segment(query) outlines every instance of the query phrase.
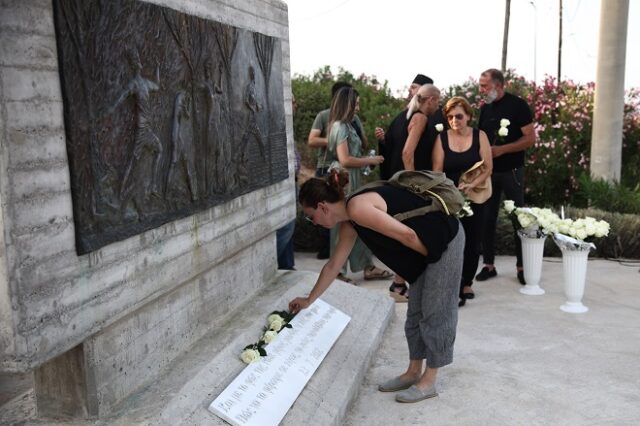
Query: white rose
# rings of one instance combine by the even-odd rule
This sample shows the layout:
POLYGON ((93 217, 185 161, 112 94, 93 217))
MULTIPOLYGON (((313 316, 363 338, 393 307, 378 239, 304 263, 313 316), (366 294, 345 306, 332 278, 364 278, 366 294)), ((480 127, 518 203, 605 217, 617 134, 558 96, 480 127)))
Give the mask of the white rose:
POLYGON ((269 330, 265 332, 262 339, 266 343, 270 343, 276 338, 278 334, 277 331, 269 330))
POLYGON ((269 329, 276 332, 280 331, 284 325, 284 320, 283 322, 282 318, 278 318, 280 319, 274 319, 274 320, 270 322, 269 329))
POLYGON ((588 235, 584 228, 581 228, 576 230, 576 238, 580 240, 583 240, 587 238, 588 236, 588 235))
POLYGON ((507 119, 504 118, 500 120, 500 126, 501 128, 505 128, 510 125, 510 121, 507 119))
POLYGON ((597 230, 595 223, 588 222, 585 226, 585 230, 588 235, 594 235, 596 232, 596 228, 597 230))
POLYGON ((508 129, 505 127, 501 127, 498 131, 498 135, 502 137, 504 137, 508 135, 508 129))
POLYGON ((257 350, 253 349, 247 349, 242 352, 240 356, 241 360, 247 364, 257 361, 260 359, 260 354, 257 350))
POLYGON ((270 324, 274 321, 276 320, 281 321, 283 321, 283 319, 280 315, 276 314, 271 314, 267 319, 267 323, 270 324))
POLYGON ((442 123, 439 123, 435 125, 435 129, 439 132, 442 132, 444 129, 444 127, 442 123))
POLYGON ((504 209, 505 209, 507 213, 511 213, 515 208, 515 204, 513 200, 505 200, 504 203, 504 209))
POLYGON ((609 231, 609 224, 605 221, 600 221, 596 223, 596 230, 594 236, 598 238, 600 238, 608 235, 609 231))
POLYGON ((519 214, 517 217, 520 224, 523 228, 527 228, 528 227, 532 224, 532 220, 531 220, 529 215, 525 214, 519 214))

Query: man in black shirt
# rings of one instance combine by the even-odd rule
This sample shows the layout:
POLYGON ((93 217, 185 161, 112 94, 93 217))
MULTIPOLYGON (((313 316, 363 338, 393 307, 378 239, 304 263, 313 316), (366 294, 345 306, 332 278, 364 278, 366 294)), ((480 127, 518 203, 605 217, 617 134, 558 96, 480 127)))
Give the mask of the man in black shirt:
MULTIPOLYGON (((482 281, 496 276, 497 272, 494 265, 496 224, 503 191, 506 199, 512 199, 517 207, 524 206, 524 174, 525 150, 535 143, 535 135, 531 111, 527 103, 521 98, 504 91, 504 77, 502 72, 496 69, 488 69, 482 73, 479 82, 479 90, 486 102, 481 108, 478 127, 486 133, 492 146, 493 164, 492 184, 493 190, 492 196, 487 202, 485 216, 486 223, 482 242, 484 266, 475 279, 482 281)), ((517 260, 517 276, 520 283, 525 284, 522 268, 522 253, 520 239, 514 234, 517 260)))

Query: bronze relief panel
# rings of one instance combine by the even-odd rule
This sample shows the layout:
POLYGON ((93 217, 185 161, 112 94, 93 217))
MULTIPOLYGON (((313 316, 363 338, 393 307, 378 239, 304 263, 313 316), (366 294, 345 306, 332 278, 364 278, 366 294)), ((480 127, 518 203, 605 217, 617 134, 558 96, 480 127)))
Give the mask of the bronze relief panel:
POLYGON ((176 219, 190 215, 243 194, 287 178, 288 174, 280 40, 272 37, 189 15, 163 7, 133 0, 53 0, 64 106, 64 117, 71 178, 77 253, 83 254, 176 219))

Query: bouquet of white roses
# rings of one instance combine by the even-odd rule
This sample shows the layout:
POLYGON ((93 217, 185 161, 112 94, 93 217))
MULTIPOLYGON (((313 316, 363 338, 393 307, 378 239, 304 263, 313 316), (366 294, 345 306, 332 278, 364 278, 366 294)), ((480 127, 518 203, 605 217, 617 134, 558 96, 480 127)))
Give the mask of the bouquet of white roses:
POLYGON ((286 328, 291 328, 293 327, 288 323, 296 316, 286 311, 274 311, 267 317, 267 326, 264 327, 263 334, 259 341, 255 343, 246 346, 240 356, 241 360, 247 364, 258 361, 262 357, 268 355, 264 347, 273 341, 277 336, 279 332, 286 328))
POLYGON ((603 220, 597 220, 591 217, 587 217, 574 220, 568 218, 561 220, 558 224, 558 230, 553 238, 560 248, 576 250, 588 250, 595 247, 592 241, 596 238, 606 237, 609 233, 610 227, 609 223, 603 220))
POLYGON ((504 208, 508 215, 516 231, 532 238, 540 238, 553 233, 558 232, 558 223, 560 220, 559 216, 550 209, 546 208, 528 207, 515 207, 514 200, 504 200, 504 208))

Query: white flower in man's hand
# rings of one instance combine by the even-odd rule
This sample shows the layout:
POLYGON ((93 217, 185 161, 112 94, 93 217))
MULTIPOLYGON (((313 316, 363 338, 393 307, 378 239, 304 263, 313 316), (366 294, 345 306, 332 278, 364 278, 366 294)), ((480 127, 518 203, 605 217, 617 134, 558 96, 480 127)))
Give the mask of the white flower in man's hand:
POLYGON ((508 128, 506 127, 501 127, 498 131, 498 135, 502 137, 504 137, 508 135, 508 128))
POLYGON ((263 336, 263 339, 265 343, 270 343, 276 338, 278 334, 277 331, 269 330, 265 332, 263 336))
POLYGON ((245 349, 241 354, 240 356, 241 360, 247 364, 257 361, 260 359, 260 354, 257 350, 253 349, 245 349))
POLYGON ((510 125, 510 121, 507 119, 504 118, 500 120, 500 127, 505 128, 509 126, 510 125))
POLYGON ((435 129, 439 132, 442 132, 444 129, 444 127, 442 123, 439 123, 435 125, 435 129))

